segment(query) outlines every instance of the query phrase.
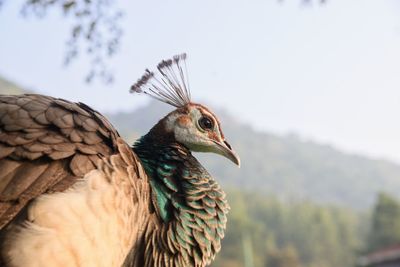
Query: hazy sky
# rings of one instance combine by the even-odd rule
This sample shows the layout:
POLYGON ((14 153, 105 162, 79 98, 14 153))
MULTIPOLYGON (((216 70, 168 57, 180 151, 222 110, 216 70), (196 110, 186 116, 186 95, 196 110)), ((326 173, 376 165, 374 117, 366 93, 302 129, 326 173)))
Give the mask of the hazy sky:
POLYGON ((122 25, 125 33, 119 54, 108 63, 115 72, 116 83, 107 86, 96 83, 89 86, 82 81, 88 66, 87 58, 82 58, 67 68, 62 67, 64 47, 71 25, 57 12, 53 12, 43 21, 32 18, 23 21, 18 14, 19 0, 7 1, 0 14, 0 74, 16 82, 44 93, 85 102, 103 111, 128 110, 147 103, 145 97, 129 95, 128 88, 142 73, 145 68, 154 66, 159 60, 184 51, 189 54, 190 83, 194 100, 206 101, 225 108, 243 121, 247 122, 259 129, 281 134, 296 132, 305 138, 331 144, 347 151, 400 161, 400 0, 329 0, 326 5, 303 7, 299 4, 300 0, 287 0, 282 5, 273 0, 236 1, 232 0, 176 0, 118 1, 125 13, 122 25))

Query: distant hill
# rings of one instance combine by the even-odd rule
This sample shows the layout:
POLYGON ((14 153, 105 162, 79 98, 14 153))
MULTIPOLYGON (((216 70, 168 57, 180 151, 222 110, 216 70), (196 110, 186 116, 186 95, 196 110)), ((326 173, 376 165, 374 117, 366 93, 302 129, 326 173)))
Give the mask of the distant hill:
POLYGON ((0 77, 0 94, 21 94, 30 92, 31 91, 22 88, 12 82, 0 77))
MULTIPOLYGON (((400 165, 381 160, 375 160, 360 156, 347 154, 327 145, 323 145, 310 141, 306 141, 294 135, 281 136, 253 130, 252 127, 238 121, 230 114, 224 111, 214 109, 222 121, 222 127, 228 140, 241 156, 242 166, 239 170, 231 163, 217 155, 205 154, 196 155, 212 174, 216 176, 225 188, 237 188, 250 191, 257 191, 265 195, 273 194, 289 200, 296 199, 312 200, 317 202, 337 204, 362 209, 368 208, 373 202, 378 191, 385 191, 395 195, 400 195, 400 165)), ((110 119, 124 136, 129 136, 130 142, 134 142, 132 136, 139 136, 145 133, 161 118, 171 110, 168 106, 160 103, 153 102, 147 106, 132 112, 108 115, 110 119)))
MULTIPOLYGON (((294 135, 280 136, 268 133, 255 131, 250 126, 236 120, 233 115, 221 110, 215 110, 222 122, 222 127, 229 141, 241 157, 242 165, 240 169, 218 155, 205 154, 197 154, 201 161, 222 184, 225 188, 257 191, 264 195, 277 195, 285 199, 302 199, 311 200, 322 203, 333 203, 360 209, 368 208, 372 204, 377 192, 383 191, 400 196, 400 166, 391 162, 371 159, 356 155, 350 155, 337 150, 331 146, 318 144, 310 141, 306 141, 294 135)), ((140 108, 133 112, 110 114, 108 116, 129 143, 133 143, 135 139, 145 133, 160 119, 172 109, 168 106, 157 102, 152 102, 147 106, 140 108)), ((27 92, 12 83, 0 78, 0 93, 13 94, 27 92)))

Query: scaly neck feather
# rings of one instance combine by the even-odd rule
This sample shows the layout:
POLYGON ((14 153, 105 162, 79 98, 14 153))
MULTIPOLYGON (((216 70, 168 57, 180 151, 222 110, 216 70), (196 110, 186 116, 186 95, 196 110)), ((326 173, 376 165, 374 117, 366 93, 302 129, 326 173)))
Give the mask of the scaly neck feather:
POLYGON ((215 256, 220 249, 220 242, 223 237, 226 223, 226 217, 229 207, 225 199, 225 194, 216 182, 185 146, 177 143, 171 135, 165 134, 160 135, 157 130, 153 130, 136 142, 133 149, 140 159, 151 181, 153 205, 162 223, 162 227, 157 230, 163 233, 152 233, 147 241, 157 245, 157 247, 147 246, 145 255, 154 255, 145 260, 145 266, 154 266, 161 257, 166 260, 162 262, 171 262, 167 266, 207 266, 215 256), (158 242, 154 242, 154 238, 159 239, 165 238, 169 239, 158 242), (158 259, 153 259, 156 254, 158 259))

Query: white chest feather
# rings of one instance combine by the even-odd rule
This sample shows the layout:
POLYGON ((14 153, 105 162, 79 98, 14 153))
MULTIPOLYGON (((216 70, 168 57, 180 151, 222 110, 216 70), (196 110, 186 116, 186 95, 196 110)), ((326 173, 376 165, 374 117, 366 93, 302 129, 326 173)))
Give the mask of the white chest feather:
POLYGON ((133 201, 127 185, 113 183, 102 171, 94 170, 67 192, 43 195, 36 199, 28 209, 28 217, 29 221, 26 226, 20 228, 8 237, 6 255, 12 267, 56 267, 60 266, 105 267, 121 266, 137 234, 140 229, 133 229, 139 227, 132 224, 135 216, 139 216, 141 211, 133 201))

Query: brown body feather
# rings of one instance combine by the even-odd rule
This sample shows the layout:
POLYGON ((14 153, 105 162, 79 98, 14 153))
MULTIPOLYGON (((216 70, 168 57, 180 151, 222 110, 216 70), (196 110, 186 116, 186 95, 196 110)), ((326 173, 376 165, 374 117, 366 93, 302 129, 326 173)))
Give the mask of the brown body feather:
POLYGON ((71 186, 78 179, 97 166, 99 158, 116 154, 116 141, 118 137, 118 133, 105 118, 95 111, 83 104, 76 104, 61 99, 57 99, 40 95, 24 95, 22 96, 0 96, 0 103, 0 229, 10 222, 30 200, 46 192, 62 191, 71 186))
MULTIPOLYGON (((188 148, 174 140, 174 135, 166 130, 170 116, 184 116, 178 121, 182 126, 189 125, 190 121, 183 119, 191 109, 197 108, 207 113, 207 109, 195 104, 189 104, 185 107, 181 107, 161 120, 149 133, 148 138, 155 134, 154 143, 143 143, 144 149, 154 156, 171 156, 166 163, 173 162, 180 171, 163 170, 155 166, 154 170, 161 171, 164 185, 177 193, 169 194, 171 220, 163 220, 157 211, 156 189, 151 187, 150 179, 159 179, 151 176, 144 162, 153 158, 135 153, 120 137, 118 133, 105 117, 84 104, 38 95, 0 96, 0 266, 12 267, 26 266, 26 262, 35 257, 41 237, 37 236, 26 241, 25 237, 29 235, 29 225, 44 226, 27 215, 40 200, 43 193, 57 201, 58 195, 67 195, 73 191, 85 195, 87 199, 78 204, 92 203, 89 196, 99 194, 95 183, 88 176, 96 172, 105 179, 106 187, 112 191, 112 198, 105 201, 94 201, 99 213, 103 209, 111 211, 106 214, 111 219, 95 218, 94 223, 102 227, 111 221, 113 226, 112 237, 117 246, 106 243, 105 252, 114 263, 102 266, 128 267, 157 266, 194 266, 203 267, 209 265, 219 250, 226 223, 226 214, 229 210, 224 193, 215 181, 191 154, 188 148), (118 251, 116 264, 110 250, 118 251), (85 177, 85 186, 77 182, 85 177), (166 152, 156 150, 165 145, 166 152), (19 255, 25 253, 25 260, 21 260, 19 255), (30 253, 23 252, 27 246, 30 253), (116 238, 114 230, 120 234, 116 238), (61 194, 55 192, 67 192, 61 194)), ((68 235, 63 229, 68 228, 71 221, 85 217, 85 209, 75 210, 73 206, 67 206, 73 213, 62 226, 52 225, 48 228, 57 232, 52 238, 58 242, 64 237, 70 242, 68 235)), ((94 260, 102 260, 94 255, 105 251, 97 249, 97 244, 103 244, 103 233, 93 232, 101 239, 90 244, 95 246, 82 248, 82 244, 70 244, 69 249, 76 252, 72 257, 84 260, 86 251, 92 251, 94 260)), ((80 264, 78 260, 71 264, 54 264, 47 260, 46 256, 37 257, 35 266, 100 266, 96 264, 80 264)), ((59 206, 46 208, 44 212, 63 218, 57 212, 57 208, 67 204, 63 198, 59 206)), ((82 220, 78 224, 84 230, 82 234, 74 227, 71 233, 80 236, 86 235, 88 225, 82 220)), ((222 133, 218 129, 219 135, 215 137, 221 139, 223 144, 227 144, 222 133)), ((52 248, 47 243, 46 251, 40 251, 43 256, 52 248)), ((93 213, 96 214, 96 209, 91 208, 93 213)), ((158 159, 154 158, 154 162, 159 163, 158 159)))
POLYGON ((14 231, 18 231, 18 224, 28 219, 24 211, 35 198, 46 193, 62 192, 70 188, 81 178, 92 170, 99 169, 109 177, 125 177, 123 181, 109 181, 118 185, 131 200, 130 209, 124 213, 137 217, 131 219, 136 223, 130 226, 131 237, 130 244, 126 244, 132 252, 136 253, 134 257, 127 257, 125 265, 130 266, 139 266, 143 259, 135 252, 142 251, 144 229, 152 214, 150 204, 150 187, 147 176, 137 157, 105 117, 84 104, 80 103, 73 103, 65 100, 39 95, 30 94, 18 96, 6 96, 0 95, 0 244, 3 254, 0 258, 0 266, 8 266, 4 253, 8 244, 7 236, 12 236, 14 231))

